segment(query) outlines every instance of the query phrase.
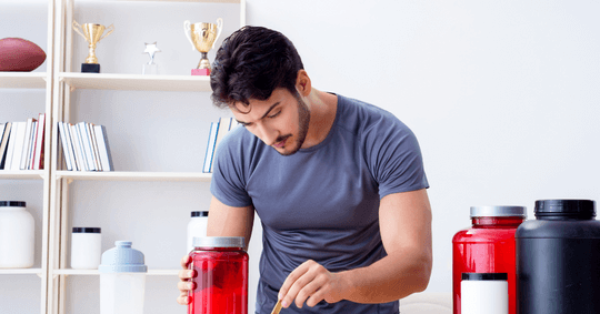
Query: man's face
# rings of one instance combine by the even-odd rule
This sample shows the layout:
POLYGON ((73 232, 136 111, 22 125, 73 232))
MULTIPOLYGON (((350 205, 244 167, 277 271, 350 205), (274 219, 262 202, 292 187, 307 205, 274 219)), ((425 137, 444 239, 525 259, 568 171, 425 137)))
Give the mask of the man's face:
POLYGON ((272 147, 282 155, 290 155, 296 153, 302 146, 307 135, 310 119, 310 110, 300 97, 292 94, 287 89, 281 88, 274 90, 270 98, 266 100, 250 100, 249 107, 241 103, 236 103, 231 106, 232 112, 236 120, 246 127, 246 129, 263 141, 266 144, 272 147))

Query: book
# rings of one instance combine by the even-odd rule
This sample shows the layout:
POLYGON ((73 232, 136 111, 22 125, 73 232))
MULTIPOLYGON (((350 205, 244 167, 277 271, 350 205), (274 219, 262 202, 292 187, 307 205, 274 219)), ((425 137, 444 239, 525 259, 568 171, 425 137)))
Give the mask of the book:
POLYGON ((106 132, 106 128, 102 125, 94 125, 94 131, 96 138, 98 146, 98 150, 103 171, 114 171, 113 163, 110 150, 107 133, 106 132))
POLYGON ((12 155, 11 161, 9 169, 15 171, 20 170, 21 158, 23 154, 23 148, 25 144, 25 138, 26 132, 27 122, 15 122, 17 125, 17 132, 14 133, 8 141, 13 141, 14 144, 12 148, 12 152, 8 152, 13 154, 12 155))
POLYGON ((83 147, 80 136, 79 137, 78 127, 75 125, 69 123, 69 127, 71 132, 71 137, 75 152, 76 159, 78 160, 78 163, 80 167, 80 171, 90 171, 85 155, 83 147))
POLYGON ((8 145, 6 149, 6 153, 4 166, 3 170, 12 170, 12 166, 13 154, 15 149, 17 133, 20 126, 20 122, 13 122, 12 125, 10 135, 8 139, 8 145))
MULTIPOLYGON (((232 118, 220 118, 218 125, 219 123, 219 125, 217 133, 216 144, 215 142, 213 154, 217 151, 218 147, 218 146, 222 140, 229 132, 231 126, 232 118)), ((212 173, 212 169, 214 164, 214 158, 212 158, 210 167, 211 171, 212 173)))
POLYGON ((4 124, 4 128, 3 133, 1 138, 0 136, 0 169, 4 169, 4 164, 5 164, 7 148, 8 146, 9 136, 11 132, 11 128, 12 124, 11 122, 7 122, 4 124))
POLYGON ((63 122, 62 122, 65 132, 65 136, 67 144, 69 157, 72 165, 73 171, 82 171, 82 166, 79 161, 76 157, 76 151, 74 146, 74 142, 71 131, 70 132, 71 126, 70 128, 69 123, 63 122))
POLYGON ((95 165, 95 161, 93 156, 91 139, 87 131, 87 122, 80 122, 76 124, 78 130, 81 143, 89 171, 96 171, 98 170, 95 165))
POLYGON ((33 159, 33 155, 35 144, 35 137, 36 135, 38 122, 34 121, 32 124, 31 129, 31 133, 29 139, 29 145, 28 143, 29 150, 27 153, 25 165, 20 169, 22 170, 32 170, 31 165, 33 159))
POLYGON ((208 173, 212 172, 211 165, 212 167, 212 160, 213 158, 217 135, 219 124, 219 122, 211 122, 211 124, 208 141, 207 146, 207 150, 205 156, 203 167, 203 171, 204 173, 208 173))
POLYGON ((65 123, 61 122, 57 122, 59 133, 60 143, 62 148, 63 154, 63 159, 65 163, 66 167, 68 171, 72 171, 73 169, 73 163, 71 159, 70 152, 69 153, 70 148, 66 138, 67 134, 65 128, 65 123))
POLYGON ((40 113, 38 118, 38 122, 36 135, 34 153, 34 157, 31 164, 31 169, 36 170, 40 170, 44 168, 44 157, 45 149, 44 145, 45 141, 46 113, 40 113))
POLYGON ((32 132, 33 122, 37 121, 36 119, 30 118, 26 121, 25 134, 23 140, 23 144, 21 149, 21 153, 19 156, 19 165, 18 170, 27 170, 27 162, 30 154, 31 140, 31 136, 32 132))
POLYGON ((88 123, 87 125, 87 129, 89 136, 91 140, 92 148, 92 152, 94 157, 95 165, 98 171, 103 171, 102 166, 99 155, 97 139, 95 133, 93 129, 94 125, 93 123, 88 123))

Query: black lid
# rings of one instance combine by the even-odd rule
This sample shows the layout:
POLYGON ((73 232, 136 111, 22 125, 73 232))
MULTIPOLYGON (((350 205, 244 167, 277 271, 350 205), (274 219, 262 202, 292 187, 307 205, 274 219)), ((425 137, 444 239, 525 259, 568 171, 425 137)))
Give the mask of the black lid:
POLYGON ((191 217, 208 217, 208 211, 194 211, 192 212, 191 213, 191 217))
POLYGON ((26 202, 24 201, 0 201, 0 207, 26 207, 26 202))
POLYGON ((462 273, 462 280, 481 281, 502 281, 500 280, 506 281, 507 279, 507 273, 462 273))
POLYGON ((101 233, 101 228, 95 227, 73 227, 73 233, 101 233))
POLYGON ((535 209, 534 211, 536 215, 568 215, 572 214, 579 215, 590 216, 594 217, 596 212, 595 209, 595 201, 589 200, 566 200, 557 199, 555 200, 539 200, 535 202, 535 209))

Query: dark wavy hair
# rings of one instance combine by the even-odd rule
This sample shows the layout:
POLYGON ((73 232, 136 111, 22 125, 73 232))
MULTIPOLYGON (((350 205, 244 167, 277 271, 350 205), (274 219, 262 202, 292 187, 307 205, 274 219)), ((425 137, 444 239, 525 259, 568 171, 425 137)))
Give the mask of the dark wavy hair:
POLYGON ((296 49, 290 40, 279 32, 262 27, 245 26, 226 38, 217 53, 213 63, 210 78, 211 87, 213 92, 211 98, 216 107, 225 108, 234 103, 239 102, 249 106, 249 99, 264 100, 268 99, 276 88, 284 88, 288 90, 294 95, 298 94, 295 87, 298 71, 304 68, 300 57, 296 49))

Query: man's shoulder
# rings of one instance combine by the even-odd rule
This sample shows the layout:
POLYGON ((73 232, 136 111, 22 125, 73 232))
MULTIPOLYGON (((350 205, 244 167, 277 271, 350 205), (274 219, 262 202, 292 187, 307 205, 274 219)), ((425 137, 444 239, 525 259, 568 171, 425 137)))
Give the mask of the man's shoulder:
POLYGON ((410 130, 400 119, 390 112, 373 104, 359 100, 342 96, 339 96, 339 101, 341 113, 340 120, 340 127, 361 136, 365 136, 369 134, 392 130, 410 132, 410 130))

